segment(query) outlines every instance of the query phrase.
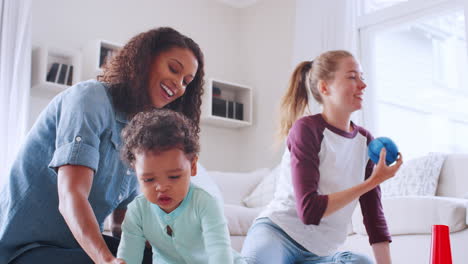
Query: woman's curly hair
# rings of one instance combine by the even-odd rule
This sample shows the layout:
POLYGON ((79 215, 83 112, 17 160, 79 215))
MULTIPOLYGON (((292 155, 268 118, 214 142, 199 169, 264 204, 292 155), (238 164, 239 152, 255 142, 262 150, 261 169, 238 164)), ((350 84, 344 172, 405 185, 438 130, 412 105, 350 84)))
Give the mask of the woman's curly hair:
POLYGON ((136 113, 153 108, 150 99, 148 91, 149 75, 150 67, 154 58, 161 52, 177 47, 191 50, 195 56, 198 62, 198 68, 194 78, 187 87, 185 94, 164 107, 182 113, 195 122, 196 126, 196 132, 199 133, 199 126, 201 110, 201 97, 203 93, 204 75, 204 56, 199 46, 190 38, 169 27, 160 27, 139 34, 131 39, 112 59, 108 60, 104 66, 102 75, 97 76, 99 81, 105 82, 109 85, 113 103, 117 110, 125 113, 130 117, 134 116, 136 113))
POLYGON ((151 152, 157 154, 175 148, 182 150, 191 161, 194 156, 198 155, 200 149, 198 133, 196 131, 196 127, 193 122, 181 113, 166 109, 151 109, 153 110, 137 113, 129 123, 122 131, 123 146, 121 150, 121 156, 123 160, 131 166, 134 164, 136 153, 151 152))

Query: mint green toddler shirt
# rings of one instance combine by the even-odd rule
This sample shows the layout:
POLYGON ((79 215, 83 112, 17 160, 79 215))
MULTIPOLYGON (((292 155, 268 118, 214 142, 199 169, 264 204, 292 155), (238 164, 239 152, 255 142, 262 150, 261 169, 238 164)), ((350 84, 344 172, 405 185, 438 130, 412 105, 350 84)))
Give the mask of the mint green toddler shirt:
POLYGON ((127 264, 142 263, 145 241, 149 241, 152 247, 153 255, 153 263, 176 264, 188 263, 193 264, 223 264, 234 263, 238 264, 245 263, 238 253, 231 248, 229 234, 222 208, 216 198, 195 185, 191 184, 187 195, 178 208, 168 214, 156 205, 151 203, 142 195, 137 196, 134 201, 129 204, 122 226, 122 235, 117 257, 125 260, 127 264), (167 225, 172 231, 172 236, 167 233, 167 225))

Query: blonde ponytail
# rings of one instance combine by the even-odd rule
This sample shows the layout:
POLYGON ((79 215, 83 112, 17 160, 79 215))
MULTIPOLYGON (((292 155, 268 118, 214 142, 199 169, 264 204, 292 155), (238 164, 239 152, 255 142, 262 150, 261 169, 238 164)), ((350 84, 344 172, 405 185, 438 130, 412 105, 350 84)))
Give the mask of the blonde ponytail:
POLYGON ((280 106, 280 124, 278 136, 279 140, 283 140, 287 136, 289 131, 293 124, 299 117, 303 115, 304 111, 308 104, 307 88, 309 90, 309 75, 312 64, 310 61, 304 61, 297 66, 294 71, 290 79, 287 91, 282 98, 280 106))

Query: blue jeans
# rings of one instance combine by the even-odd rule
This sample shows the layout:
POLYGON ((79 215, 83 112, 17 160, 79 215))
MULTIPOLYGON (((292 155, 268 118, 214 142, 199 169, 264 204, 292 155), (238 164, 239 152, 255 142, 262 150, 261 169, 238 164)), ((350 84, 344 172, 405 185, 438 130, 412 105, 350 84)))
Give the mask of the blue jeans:
POLYGON ((249 264, 341 264, 372 264, 373 262, 367 256, 350 252, 339 252, 330 256, 318 256, 310 252, 295 241, 288 235, 277 225, 268 218, 259 218, 250 229, 244 242, 242 250, 242 254, 249 264))

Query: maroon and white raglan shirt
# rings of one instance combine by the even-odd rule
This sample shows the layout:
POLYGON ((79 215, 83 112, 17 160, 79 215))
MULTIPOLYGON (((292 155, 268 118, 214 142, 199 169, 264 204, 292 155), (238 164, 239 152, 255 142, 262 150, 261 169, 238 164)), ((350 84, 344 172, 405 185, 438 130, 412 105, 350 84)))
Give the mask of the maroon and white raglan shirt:
MULTIPOLYGON (((311 252, 320 256, 332 255, 343 244, 346 239, 353 212, 356 206, 356 200, 325 218, 324 213, 327 207, 329 194, 345 190, 361 183, 371 175, 374 164, 369 159, 367 153, 367 146, 373 138, 367 130, 352 123, 353 132, 346 132, 330 125, 323 118, 321 114, 301 118, 294 124, 289 133, 286 150, 281 163, 281 172, 276 187, 274 198, 259 217, 268 217, 279 226, 293 239, 311 252)), ((359 200, 370 244, 386 241, 391 241, 383 211, 380 198, 380 187, 376 188, 361 196, 359 200)))

